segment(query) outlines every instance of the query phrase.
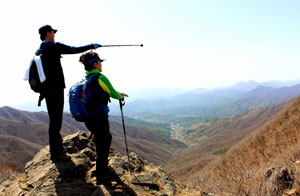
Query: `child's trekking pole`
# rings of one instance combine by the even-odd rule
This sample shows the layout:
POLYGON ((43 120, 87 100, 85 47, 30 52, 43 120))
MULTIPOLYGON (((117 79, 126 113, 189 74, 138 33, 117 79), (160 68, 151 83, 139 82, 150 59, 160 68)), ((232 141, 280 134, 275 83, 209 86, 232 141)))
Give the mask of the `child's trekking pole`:
POLYGON ((130 163, 128 149, 126 134, 125 127, 123 112, 123 109, 122 109, 125 104, 125 101, 121 99, 119 100, 121 113, 123 127, 125 142, 126 149, 128 161, 128 167, 130 171, 130 173, 132 173, 130 167, 130 163))

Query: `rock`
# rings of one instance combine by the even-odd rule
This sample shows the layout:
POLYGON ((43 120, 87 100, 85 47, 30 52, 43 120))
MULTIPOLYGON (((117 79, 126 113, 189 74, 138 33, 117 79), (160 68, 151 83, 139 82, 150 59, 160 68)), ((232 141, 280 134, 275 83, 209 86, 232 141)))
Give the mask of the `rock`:
POLYGON ((287 190, 291 189, 293 186, 295 179, 295 175, 293 170, 289 168, 285 167, 281 167, 275 168, 276 167, 272 167, 268 169, 266 173, 266 184, 267 182, 270 186, 270 192, 272 192, 277 193, 281 195, 282 194, 287 190))
POLYGON ((167 176, 165 172, 158 167, 140 158, 137 154, 133 153, 129 154, 130 162, 128 164, 128 158, 114 151, 110 151, 109 162, 110 172, 109 177, 112 181, 116 181, 117 185, 114 189, 103 185, 96 185, 95 177, 91 177, 95 169, 95 160, 96 155, 95 148, 91 135, 87 132, 78 132, 64 138, 64 146, 71 159, 63 162, 54 162, 50 159, 49 146, 44 147, 40 152, 38 152, 32 160, 25 165, 25 174, 13 181, 5 181, 0 186, 0 195, 9 196, 42 196, 51 195, 55 196, 60 195, 69 196, 73 195, 80 196, 113 195, 188 195, 188 189, 167 176))
POLYGON ((300 187, 296 188, 286 191, 282 196, 300 196, 300 188, 298 188, 300 187))

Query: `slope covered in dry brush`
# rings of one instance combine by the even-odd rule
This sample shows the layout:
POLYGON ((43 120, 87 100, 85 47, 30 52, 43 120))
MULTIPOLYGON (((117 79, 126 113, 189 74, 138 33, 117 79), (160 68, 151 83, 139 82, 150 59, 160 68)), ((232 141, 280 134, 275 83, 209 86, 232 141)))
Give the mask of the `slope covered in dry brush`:
POLYGON ((211 119, 195 125, 181 131, 179 138, 189 144, 191 147, 182 150, 176 154, 166 167, 167 170, 176 178, 184 183, 188 183, 190 176, 196 173, 207 165, 213 160, 217 159, 229 150, 229 149, 240 141, 249 134, 261 126, 266 122, 271 119, 274 115, 288 104, 288 101, 283 103, 263 108, 245 111, 232 117, 220 118, 211 119))
POLYGON ((300 158, 300 149, 299 145, 300 137, 300 96, 293 100, 282 110, 270 120, 232 148, 221 158, 200 171, 194 173, 190 183, 192 186, 201 185, 201 189, 212 190, 217 193, 222 193, 226 195, 281 195, 287 189, 299 186, 299 166, 294 162, 300 158), (274 180, 269 178, 275 174, 274 180))

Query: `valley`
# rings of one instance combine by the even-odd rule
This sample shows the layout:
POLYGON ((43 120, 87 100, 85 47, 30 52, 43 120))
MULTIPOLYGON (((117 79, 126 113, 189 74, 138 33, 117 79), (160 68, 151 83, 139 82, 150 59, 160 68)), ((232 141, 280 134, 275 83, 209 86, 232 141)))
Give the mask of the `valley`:
MULTIPOLYGON (((297 154, 299 150, 297 146, 299 127, 297 123, 300 97, 300 84, 286 87, 279 86, 260 86, 252 82, 248 84, 243 83, 227 89, 219 89, 215 91, 199 91, 201 94, 186 93, 172 97, 148 101, 144 100, 127 104, 125 110, 125 118, 128 143, 130 152, 134 152, 143 158, 155 164, 159 165, 178 181, 194 189, 217 192, 223 190, 230 192, 229 184, 224 183, 225 170, 232 171, 234 175, 243 178, 243 174, 239 170, 246 170, 242 163, 250 158, 262 162, 248 161, 246 166, 256 171, 256 167, 263 167, 266 171, 268 166, 280 167, 283 165, 276 162, 284 157, 295 160, 299 158, 297 154), (278 130, 283 130, 286 134, 281 134, 278 130), (204 183, 204 179, 210 182, 209 184, 204 183), (220 185, 215 184, 220 180, 220 185), (218 175, 214 173, 218 170, 218 175)), ((37 151, 47 144, 47 128, 48 118, 46 112, 33 112, 23 111, 8 107, 1 107, 0 112, 0 126, 1 154, 6 155, 1 157, 0 164, 5 165, 16 164, 21 171, 27 161, 31 159, 37 151)), ((120 115, 110 115, 110 127, 113 137, 112 148, 125 155, 124 139, 120 115)), ((83 124, 78 122, 71 118, 69 113, 65 113, 63 122, 62 135, 68 135, 80 131, 87 131, 83 124)), ((233 187, 238 183, 243 183, 250 186, 248 181, 235 181, 232 175, 230 179, 234 182, 233 187)), ((265 175, 262 170, 258 177, 258 173, 251 173, 256 179, 265 175)), ((265 191, 266 185, 262 183, 261 188, 265 191)), ((251 189, 258 191, 255 186, 251 189)), ((247 186, 242 189, 248 191, 247 186)), ((294 171, 294 166, 289 166, 294 171)))

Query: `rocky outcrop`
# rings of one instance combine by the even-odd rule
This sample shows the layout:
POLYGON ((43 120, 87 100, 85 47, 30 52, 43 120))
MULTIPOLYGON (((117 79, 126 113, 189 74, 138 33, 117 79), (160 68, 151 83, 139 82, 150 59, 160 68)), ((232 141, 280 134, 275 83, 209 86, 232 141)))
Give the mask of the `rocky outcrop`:
POLYGON ((270 195, 282 195, 282 194, 284 191, 292 188, 295 180, 295 176, 294 171, 290 168, 283 166, 285 167, 272 167, 267 170, 265 178, 266 179, 266 183, 269 188, 270 195))
POLYGON ((191 192, 194 195, 200 195, 200 193, 192 192, 183 187, 166 175, 166 173, 158 167, 141 158, 134 153, 130 153, 130 164, 129 166, 127 156, 123 156, 117 152, 111 151, 109 158, 110 175, 110 179, 116 182, 116 186, 112 188, 104 185, 96 185, 96 178, 92 175, 95 170, 95 160, 96 154, 95 149, 95 145, 90 134, 86 132, 80 132, 64 137, 64 146, 67 152, 67 155, 71 157, 71 160, 60 162, 54 162, 50 160, 49 147, 48 145, 36 154, 32 161, 27 163, 25 169, 25 174, 13 181, 7 180, 0 185, 0 195, 14 196, 33 195, 44 196, 52 195, 65 196, 72 195, 81 196, 116 195, 190 195, 191 192))

